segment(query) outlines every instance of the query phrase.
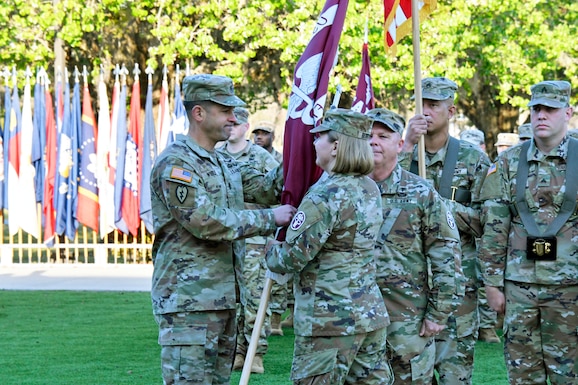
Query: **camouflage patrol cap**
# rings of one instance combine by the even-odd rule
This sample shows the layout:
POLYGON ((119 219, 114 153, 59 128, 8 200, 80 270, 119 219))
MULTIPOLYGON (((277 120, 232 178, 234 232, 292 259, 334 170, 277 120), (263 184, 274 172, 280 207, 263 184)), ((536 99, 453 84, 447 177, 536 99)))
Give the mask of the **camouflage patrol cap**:
POLYGON ((236 123, 237 125, 242 124, 248 123, 249 111, 246 109, 242 107, 235 107, 233 111, 234 114, 237 122, 236 123))
POLYGON ((366 115, 375 120, 373 121, 381 123, 394 132, 396 132, 402 135, 405 125, 405 119, 401 116, 394 112, 383 108, 376 108, 366 112, 366 115))
POLYGON ((561 108, 569 106, 571 87, 570 83, 566 81, 544 81, 531 86, 531 100, 528 104, 529 107, 536 105, 541 105, 554 108, 561 108))
POLYGON ((485 140, 485 138, 484 134, 481 130, 474 128, 470 129, 467 129, 461 132, 460 135, 460 140, 465 141, 478 146, 484 144, 485 140))
POLYGON ((224 76, 207 74, 199 74, 195 75, 187 76, 183 79, 182 85, 184 97, 184 102, 211 101, 218 104, 231 107, 242 107, 246 105, 241 99, 235 96, 233 84, 232 80, 228 77, 224 76))
POLYGON ((423 79, 421 83, 422 87, 422 98, 432 100, 442 100, 453 99, 454 95, 458 88, 457 84, 451 80, 444 77, 434 77, 423 79))
POLYGON ((497 141, 494 146, 511 146, 516 145, 519 141, 518 135, 513 133, 499 133, 497 137, 497 141))
POLYGON ((519 139, 530 139, 533 137, 533 133, 531 125, 531 123, 527 123, 520 125, 518 128, 518 133, 519 139))
POLYGON ((327 111, 325 114, 322 124, 310 130, 311 133, 318 133, 332 130, 354 138, 363 139, 369 139, 372 126, 374 119, 364 114, 349 109, 338 108, 327 111))
POLYGON ((264 131, 270 133, 272 133, 273 132, 275 127, 273 123, 265 121, 261 121, 256 124, 254 129, 253 129, 252 133, 254 133, 257 131, 264 131))

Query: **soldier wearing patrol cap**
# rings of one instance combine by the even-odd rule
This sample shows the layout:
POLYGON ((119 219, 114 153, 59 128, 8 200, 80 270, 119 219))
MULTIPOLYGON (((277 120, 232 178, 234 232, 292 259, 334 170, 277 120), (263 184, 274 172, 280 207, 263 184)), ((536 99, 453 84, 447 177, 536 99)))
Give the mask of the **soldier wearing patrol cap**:
POLYGON ((563 81, 545 81, 531 86, 530 117, 534 138, 504 151, 490 169, 483 185, 481 198, 484 202, 484 233, 480 250, 480 255, 489 303, 498 313, 504 313, 504 353, 510 384, 576 384, 578 380, 578 339, 577 335, 578 293, 578 211, 576 207, 578 184, 578 141, 569 137, 566 131, 574 110, 570 105, 570 83, 563 81))
POLYGON ((315 140, 316 162, 327 174, 311 187, 303 199, 282 243, 273 242, 266 256, 267 266, 273 272, 294 274, 295 315, 294 320, 295 343, 291 378, 295 384, 392 384, 393 376, 386 357, 386 327, 389 323, 386 308, 376 280, 374 246, 379 229, 383 221, 380 195, 376 184, 367 176, 373 169, 373 156, 368 141, 373 120, 360 113, 344 109, 327 111, 322 124, 309 131, 319 135, 315 140))
POLYGON ((439 383, 448 385, 463 384, 471 384, 475 344, 477 339, 478 327, 478 288, 480 284, 476 244, 475 239, 481 236, 482 226, 480 220, 480 204, 477 200, 482 183, 490 164, 488 156, 480 149, 454 138, 449 135, 449 121, 455 114, 454 96, 458 86, 452 81, 444 77, 434 77, 422 79, 423 113, 412 117, 409 121, 404 145, 398 159, 403 168, 418 174, 418 161, 417 144, 420 137, 424 135, 425 151, 426 177, 446 202, 454 217, 460 233, 462 256, 462 269, 466 280, 464 298, 456 298, 454 311, 448 320, 447 326, 436 338, 436 369, 439 374, 439 383))
POLYGON ((483 151, 486 152, 485 137, 484 132, 476 128, 472 128, 468 129, 462 131, 459 136, 461 140, 468 142, 478 147, 483 151))
POLYGON ((388 347, 392 348, 388 355, 395 377, 395 384, 431 385, 434 373, 435 349, 435 336, 444 329, 452 308, 452 298, 463 290, 463 284, 460 279, 461 271, 459 232, 452 214, 435 189, 420 177, 401 168, 397 162, 397 154, 401 151, 403 142, 401 136, 406 123, 400 115, 386 109, 378 108, 366 112, 374 121, 369 142, 372 148, 375 166, 371 175, 380 189, 383 206, 384 221, 378 234, 376 245, 377 279, 392 323, 388 326, 388 347))
POLYGON ((497 138, 495 145, 498 154, 515 145, 519 143, 519 138, 518 134, 512 133, 498 133, 497 138))
POLYGON ((523 142, 527 140, 532 138, 532 128, 531 123, 527 123, 520 125, 518 128, 518 136, 519 142, 523 142))
POLYGON ((290 223, 295 208, 285 205, 275 209, 243 210, 243 198, 265 204, 278 203, 282 180, 281 172, 274 170, 265 177, 250 166, 235 164, 235 160, 213 150, 216 143, 227 139, 236 120, 233 109, 246 104, 234 94, 233 84, 230 78, 213 75, 186 76, 183 82, 184 103, 189 119, 188 135, 179 135, 158 157, 151 173, 151 192, 155 237, 153 248, 152 307, 158 326, 163 380, 165 384, 199 383, 208 384, 229 384, 235 346, 236 325, 235 310, 242 288, 242 272, 245 237, 273 234, 277 227, 290 223))
POLYGON ((254 137, 254 143, 262 147, 270 153, 279 163, 283 163, 283 155, 279 152, 273 147, 273 142, 275 138, 275 127, 273 123, 266 121, 261 121, 256 123, 252 133, 254 137))

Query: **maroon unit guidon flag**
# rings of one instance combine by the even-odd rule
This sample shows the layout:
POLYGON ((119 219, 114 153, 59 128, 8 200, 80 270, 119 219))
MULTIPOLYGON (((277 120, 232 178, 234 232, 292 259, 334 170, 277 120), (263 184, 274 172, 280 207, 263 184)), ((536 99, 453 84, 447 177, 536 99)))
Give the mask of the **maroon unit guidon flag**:
MULTIPOLYGON (((412 31, 412 0, 384 0, 384 19, 385 21, 384 28, 386 32, 385 37, 385 45, 388 52, 395 54, 395 44, 412 31)), ((437 7, 437 0, 420 0, 418 3, 420 18, 425 18, 437 7)))
POLYGON ((368 48, 368 44, 367 42, 363 44, 362 53, 362 65, 355 97, 352 104, 352 110, 364 113, 374 108, 374 95, 371 81, 370 68, 370 62, 368 48))
POLYGON ((310 186, 315 183, 323 171, 315 163, 316 156, 313 144, 314 136, 308 131, 319 124, 323 116, 331 70, 334 64, 348 6, 348 0, 327 0, 321 14, 318 19, 310 41, 295 68, 292 89, 289 102, 284 135, 283 153, 284 175, 284 188, 281 198, 282 204, 290 204, 297 207, 310 186))

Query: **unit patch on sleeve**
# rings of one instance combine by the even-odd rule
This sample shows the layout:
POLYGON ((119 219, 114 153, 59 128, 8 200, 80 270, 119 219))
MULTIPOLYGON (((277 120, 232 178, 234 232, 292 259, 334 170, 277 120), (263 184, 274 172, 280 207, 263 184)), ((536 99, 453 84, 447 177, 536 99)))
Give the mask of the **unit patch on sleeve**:
POLYGON ((448 225, 452 230, 456 228, 456 224, 453 216, 451 212, 447 210, 446 217, 448 225))
POLYGON ((303 224, 305 222, 306 216, 304 212, 300 211, 295 214, 295 215, 291 223, 290 228, 295 231, 299 229, 303 224))
POLYGON ((193 180, 193 175, 191 171, 181 168, 177 167, 173 167, 170 174, 170 178, 182 181, 189 183, 193 180))
POLYGON ((183 185, 178 185, 175 191, 177 200, 182 204, 186 200, 188 193, 188 187, 183 185))

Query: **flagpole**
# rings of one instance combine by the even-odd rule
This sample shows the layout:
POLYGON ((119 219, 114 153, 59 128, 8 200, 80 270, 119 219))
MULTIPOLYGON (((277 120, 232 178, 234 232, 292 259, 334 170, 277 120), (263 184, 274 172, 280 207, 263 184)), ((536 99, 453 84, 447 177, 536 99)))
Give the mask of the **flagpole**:
MULTIPOLYGON (((420 42, 420 24, 418 0, 412 0, 412 34, 413 46, 414 68, 414 83, 416 110, 416 115, 419 115, 423 113, 422 93, 421 82, 420 42)), ((419 174, 422 178, 426 178, 425 157, 425 139, 423 134, 419 139, 418 146, 418 166, 419 174)))

